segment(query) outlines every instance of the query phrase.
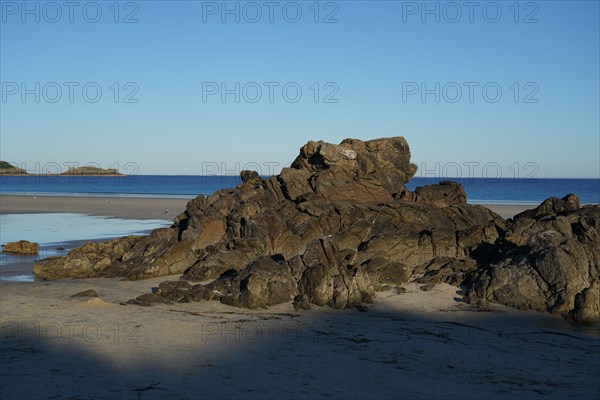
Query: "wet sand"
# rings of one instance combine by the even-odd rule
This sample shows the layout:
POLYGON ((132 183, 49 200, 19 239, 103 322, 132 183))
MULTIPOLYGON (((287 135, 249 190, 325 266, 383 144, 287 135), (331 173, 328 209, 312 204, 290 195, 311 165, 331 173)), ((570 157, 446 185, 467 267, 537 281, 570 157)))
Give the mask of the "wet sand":
MULTIPOLYGON (((0 195, 0 214, 23 213, 42 213, 65 212, 79 213, 102 216, 111 216, 120 218, 141 219, 172 219, 185 209, 187 202, 191 199, 185 198, 154 198, 114 197, 87 197, 65 196, 32 196, 10 195, 0 195)), ((530 205, 498 205, 488 204, 484 206, 494 211, 504 218, 510 218, 519 213, 534 206, 530 205)))
POLYGON ((180 213, 184 211, 189 198, 150 198, 120 197, 90 197, 68 196, 32 196, 10 195, 0 195, 0 214, 49 213, 79 213, 100 216, 110 216, 119 218, 140 219, 172 219, 180 213))

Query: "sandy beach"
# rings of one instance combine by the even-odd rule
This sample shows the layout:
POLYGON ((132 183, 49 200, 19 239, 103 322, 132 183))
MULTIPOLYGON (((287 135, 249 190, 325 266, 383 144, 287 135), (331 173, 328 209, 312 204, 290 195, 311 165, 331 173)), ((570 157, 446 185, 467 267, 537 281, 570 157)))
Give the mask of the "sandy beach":
POLYGON ((495 212, 499 215, 505 219, 509 219, 522 212, 528 209, 535 208, 535 206, 531 205, 518 205, 496 204, 485 204, 483 206, 488 208, 495 212))
MULTIPOLYGON (((98 197, 66 196, 37 196, 15 195, 0 195, 0 214, 43 213, 69 212, 103 216, 111 216, 119 218, 144 219, 171 219, 184 210, 187 203, 190 199, 182 198, 160 198, 112 197, 108 196, 98 197), (165 213, 166 209, 170 212, 165 213)), ((517 214, 534 206, 528 205, 504 205, 486 204, 485 206, 494 211, 504 218, 510 218, 517 214)))

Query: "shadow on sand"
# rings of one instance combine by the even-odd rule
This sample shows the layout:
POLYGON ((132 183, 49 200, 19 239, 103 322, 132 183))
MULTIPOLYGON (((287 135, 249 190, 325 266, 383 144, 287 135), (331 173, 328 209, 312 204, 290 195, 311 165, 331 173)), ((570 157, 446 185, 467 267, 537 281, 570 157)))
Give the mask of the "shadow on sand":
POLYGON ((252 312, 226 307, 224 312, 204 311, 197 305, 162 305, 149 308, 133 306, 123 307, 132 317, 109 322, 93 322, 88 316, 80 321, 31 323, 2 321, 1 356, 1 399, 8 399, 308 399, 401 399, 458 398, 462 399, 549 398, 598 399, 600 389, 596 373, 600 368, 600 338, 541 325, 528 314, 521 317, 495 312, 452 312, 430 319, 377 304, 365 313, 354 310, 337 311, 322 309, 299 313, 292 310, 252 312))

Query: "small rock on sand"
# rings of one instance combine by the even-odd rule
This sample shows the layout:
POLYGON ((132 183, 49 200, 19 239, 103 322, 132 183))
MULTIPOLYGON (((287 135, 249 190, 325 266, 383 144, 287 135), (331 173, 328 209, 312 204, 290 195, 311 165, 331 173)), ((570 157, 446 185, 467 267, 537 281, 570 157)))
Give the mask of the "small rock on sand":
POLYGON ((93 289, 89 289, 89 290, 82 291, 71 296, 72 297, 98 297, 98 296, 97 292, 93 289))

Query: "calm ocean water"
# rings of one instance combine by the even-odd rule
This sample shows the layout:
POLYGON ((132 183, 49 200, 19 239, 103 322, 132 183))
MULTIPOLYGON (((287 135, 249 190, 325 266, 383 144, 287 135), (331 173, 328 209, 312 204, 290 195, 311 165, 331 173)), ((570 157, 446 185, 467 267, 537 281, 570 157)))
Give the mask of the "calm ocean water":
MULTIPOLYGON (((208 195, 219 189, 234 187, 241 182, 238 176, 192 176, 137 175, 124 177, 82 177, 60 176, 0 176, 0 193, 7 194, 98 196, 106 195, 119 196, 175 197, 192 198, 199 194, 208 195)), ((576 193, 583 203, 600 203, 600 179, 525 179, 449 178, 463 184, 467 193, 468 201, 472 203, 536 204, 551 196, 561 197, 570 193, 576 193)), ((421 185, 437 183, 445 178, 415 178, 406 185, 412 190, 421 185)))
POLYGON ((140 220, 112 218, 73 213, 37 213, 33 214, 0 214, 0 244, 21 240, 26 240, 40 244, 40 250, 38 255, 16 255, 4 252, 0 253, 0 280, 5 281, 30 282, 34 280, 32 269, 32 263, 51 256, 60 256, 88 241, 99 240, 107 240, 115 237, 146 234, 157 227, 169 227, 172 221, 166 220, 140 220))

